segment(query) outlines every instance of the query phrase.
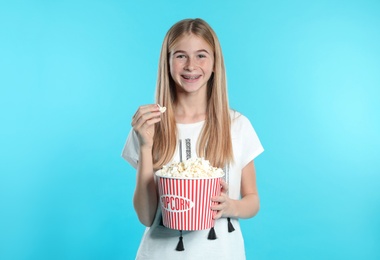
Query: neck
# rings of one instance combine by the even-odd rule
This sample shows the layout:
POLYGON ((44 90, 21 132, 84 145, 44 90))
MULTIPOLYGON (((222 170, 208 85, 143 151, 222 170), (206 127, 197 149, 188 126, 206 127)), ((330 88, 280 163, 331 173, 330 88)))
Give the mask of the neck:
POLYGON ((174 111, 176 122, 179 123, 193 123, 202 121, 206 119, 206 112, 207 104, 206 99, 193 98, 189 98, 183 99, 179 98, 174 107, 175 109, 175 113, 174 111))

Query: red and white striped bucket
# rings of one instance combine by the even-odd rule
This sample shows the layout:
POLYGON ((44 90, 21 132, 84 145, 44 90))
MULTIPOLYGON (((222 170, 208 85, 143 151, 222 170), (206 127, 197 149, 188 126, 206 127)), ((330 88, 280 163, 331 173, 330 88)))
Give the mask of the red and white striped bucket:
POLYGON ((223 177, 209 178, 173 178, 157 176, 159 194, 164 226, 177 230, 199 230, 208 229, 214 226, 214 221, 213 216, 215 215, 216 211, 211 210, 211 205, 215 205, 217 203, 211 201, 211 197, 220 195, 221 189, 220 182, 223 177))

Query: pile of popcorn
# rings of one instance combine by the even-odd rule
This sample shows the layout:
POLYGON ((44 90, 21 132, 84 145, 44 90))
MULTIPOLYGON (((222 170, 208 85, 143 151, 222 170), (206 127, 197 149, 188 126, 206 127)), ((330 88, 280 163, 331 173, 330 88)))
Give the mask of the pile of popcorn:
POLYGON ((170 164, 163 166, 163 168, 155 173, 159 176, 165 177, 182 178, 199 178, 222 177, 224 174, 223 170, 219 168, 211 166, 209 161, 202 158, 191 158, 185 161, 181 162, 174 162, 170 164))

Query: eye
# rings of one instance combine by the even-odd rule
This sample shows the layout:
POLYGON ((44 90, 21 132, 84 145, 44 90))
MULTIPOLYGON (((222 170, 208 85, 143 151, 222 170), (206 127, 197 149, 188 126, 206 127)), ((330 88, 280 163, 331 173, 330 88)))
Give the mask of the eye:
POLYGON ((208 57, 204 54, 199 54, 198 57, 201 58, 205 58, 208 57))
POLYGON ((186 58, 187 57, 183 54, 179 54, 175 56, 177 57, 175 58, 182 59, 186 58))

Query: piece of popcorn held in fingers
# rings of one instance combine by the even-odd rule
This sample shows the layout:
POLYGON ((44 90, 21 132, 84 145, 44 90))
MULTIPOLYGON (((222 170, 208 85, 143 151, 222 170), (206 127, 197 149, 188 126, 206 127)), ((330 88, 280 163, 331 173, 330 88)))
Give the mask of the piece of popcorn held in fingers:
POLYGON ((163 107, 158 104, 156 105, 159 107, 159 111, 162 113, 164 113, 166 111, 166 107, 163 107))

